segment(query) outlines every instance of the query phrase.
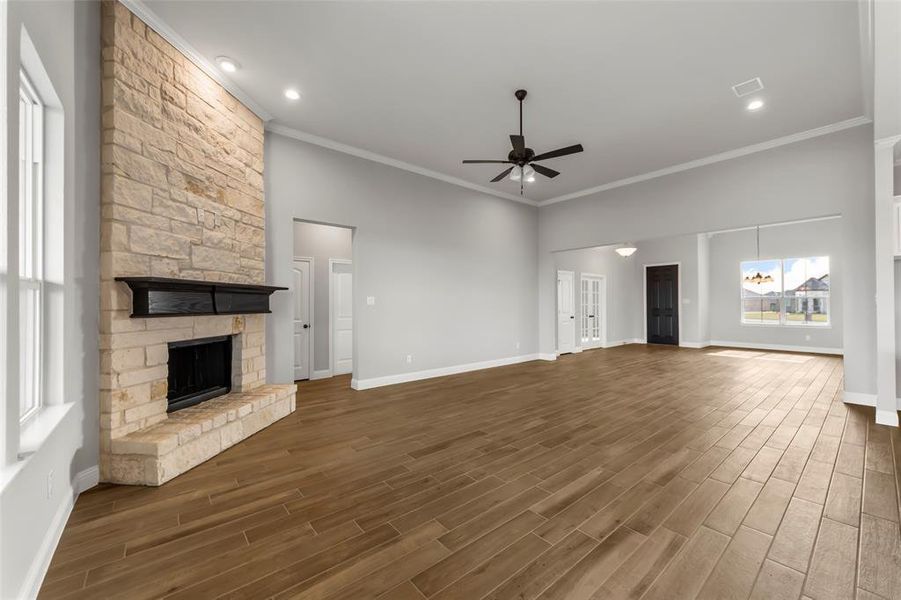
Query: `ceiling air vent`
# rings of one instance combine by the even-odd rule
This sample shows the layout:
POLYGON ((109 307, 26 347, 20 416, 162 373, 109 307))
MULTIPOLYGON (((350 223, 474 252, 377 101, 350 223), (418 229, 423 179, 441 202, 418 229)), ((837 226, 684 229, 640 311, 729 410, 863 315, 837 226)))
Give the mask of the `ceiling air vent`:
POLYGON ((737 97, 742 97, 761 91, 764 87, 760 77, 756 77, 749 80, 732 86, 733 91, 737 97))

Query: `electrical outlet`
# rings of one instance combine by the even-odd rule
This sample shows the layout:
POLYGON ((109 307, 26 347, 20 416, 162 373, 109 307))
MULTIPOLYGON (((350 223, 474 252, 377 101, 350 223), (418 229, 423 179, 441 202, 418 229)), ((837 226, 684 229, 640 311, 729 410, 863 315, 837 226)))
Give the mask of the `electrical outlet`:
POLYGON ((518 340, 515 344, 515 348, 516 350, 520 350, 520 343, 518 340))
POLYGON ((413 361, 413 355, 409 354, 405 356, 405 361, 407 364, 411 364, 413 361))
POLYGON ((53 472, 52 470, 48 472, 47 479, 47 488, 46 492, 48 500, 52 498, 53 490, 53 472))
POLYGON ((366 301, 368 306, 374 306, 376 302, 376 298, 373 296, 367 296, 366 301))
POLYGON ((805 340, 808 341, 812 340, 811 339, 811 336, 808 334, 805 335, 805 340))

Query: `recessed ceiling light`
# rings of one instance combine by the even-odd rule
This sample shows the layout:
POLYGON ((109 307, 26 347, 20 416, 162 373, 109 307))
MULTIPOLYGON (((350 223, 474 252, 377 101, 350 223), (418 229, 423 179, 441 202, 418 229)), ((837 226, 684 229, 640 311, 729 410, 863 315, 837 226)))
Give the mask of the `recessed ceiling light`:
POLYGON ((749 102, 746 107, 747 110, 752 112, 760 110, 764 105, 764 101, 760 99, 754 99, 749 102))
POLYGON ((239 69, 240 65, 234 60, 225 56, 220 56, 216 58, 216 61, 222 70, 228 73, 233 73, 239 69))
POLYGON ((299 100, 301 96, 298 90, 292 89, 287 89, 284 93, 285 97, 290 100, 299 100))

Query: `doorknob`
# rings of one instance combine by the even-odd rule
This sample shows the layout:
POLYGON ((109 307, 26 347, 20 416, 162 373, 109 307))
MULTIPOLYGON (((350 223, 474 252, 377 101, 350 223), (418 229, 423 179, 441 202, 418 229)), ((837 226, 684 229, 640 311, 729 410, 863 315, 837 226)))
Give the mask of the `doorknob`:
POLYGON ((568 318, 573 319, 574 319, 574 316, 572 315, 568 318))
POLYGON ((308 324, 304 324, 303 327, 305 329, 307 329, 311 326, 308 324))

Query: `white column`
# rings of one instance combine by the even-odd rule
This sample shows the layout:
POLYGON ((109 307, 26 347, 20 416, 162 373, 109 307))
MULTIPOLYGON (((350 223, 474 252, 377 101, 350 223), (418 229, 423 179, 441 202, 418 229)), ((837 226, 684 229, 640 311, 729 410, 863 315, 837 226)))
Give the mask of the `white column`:
POLYGON ((895 366, 895 318, 893 214, 893 186, 894 138, 876 142, 874 155, 875 195, 875 250, 877 375, 876 423, 894 426, 898 425, 895 366))

